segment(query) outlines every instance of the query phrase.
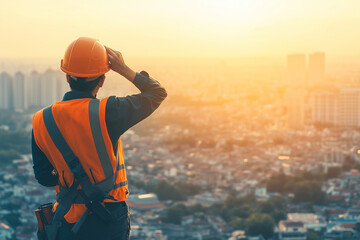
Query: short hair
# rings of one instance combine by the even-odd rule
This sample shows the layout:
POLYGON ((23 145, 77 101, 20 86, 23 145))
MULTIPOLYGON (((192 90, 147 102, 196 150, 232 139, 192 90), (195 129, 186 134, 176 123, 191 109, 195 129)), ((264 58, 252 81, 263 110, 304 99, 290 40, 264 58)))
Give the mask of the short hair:
POLYGON ((104 75, 102 75, 98 77, 93 80, 89 81, 88 78, 89 77, 78 77, 70 76, 69 74, 69 84, 71 89, 83 92, 92 92, 97 86, 99 82, 104 75))

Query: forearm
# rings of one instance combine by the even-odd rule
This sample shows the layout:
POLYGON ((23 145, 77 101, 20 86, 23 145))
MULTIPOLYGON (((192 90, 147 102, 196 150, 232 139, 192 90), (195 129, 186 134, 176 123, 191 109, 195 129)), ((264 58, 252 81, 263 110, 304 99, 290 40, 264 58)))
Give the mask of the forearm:
POLYGON ((120 71, 119 69, 118 73, 123 76, 131 82, 133 82, 136 76, 136 72, 134 71, 130 68, 126 66, 125 68, 120 71))

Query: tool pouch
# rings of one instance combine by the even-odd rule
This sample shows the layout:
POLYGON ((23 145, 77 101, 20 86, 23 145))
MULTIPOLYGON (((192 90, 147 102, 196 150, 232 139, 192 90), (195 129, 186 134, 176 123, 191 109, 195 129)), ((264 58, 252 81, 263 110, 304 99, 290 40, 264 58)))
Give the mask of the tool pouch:
POLYGON ((53 205, 52 203, 48 203, 43 205, 42 205, 37 209, 35 211, 36 218, 38 222, 38 228, 37 235, 39 240, 48 240, 45 230, 47 226, 50 222, 52 218, 53 214, 52 208, 53 210, 53 205))

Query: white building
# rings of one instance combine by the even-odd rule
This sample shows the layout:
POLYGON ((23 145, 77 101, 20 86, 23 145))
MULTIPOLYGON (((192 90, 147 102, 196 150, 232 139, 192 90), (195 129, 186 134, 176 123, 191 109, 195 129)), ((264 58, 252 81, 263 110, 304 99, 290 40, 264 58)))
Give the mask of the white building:
POLYGON ((358 127, 360 127, 360 88, 344 88, 340 90, 339 107, 339 125, 349 127, 353 126, 358 127))
POLYGON ((310 213, 290 213, 288 214, 287 215, 287 219, 290 221, 298 222, 302 222, 307 230, 320 231, 324 229, 326 229, 326 221, 317 215, 310 213))
POLYGON ((305 225, 301 222, 292 221, 288 220, 282 220, 284 221, 280 221, 278 227, 278 236, 280 240, 306 240, 306 236, 307 232, 305 225))
POLYGON ((336 125, 338 124, 338 117, 339 119, 338 110, 338 94, 333 92, 327 92, 323 91, 325 92, 316 92, 312 93, 311 102, 312 118, 312 122, 315 123, 317 122, 328 123, 336 125))

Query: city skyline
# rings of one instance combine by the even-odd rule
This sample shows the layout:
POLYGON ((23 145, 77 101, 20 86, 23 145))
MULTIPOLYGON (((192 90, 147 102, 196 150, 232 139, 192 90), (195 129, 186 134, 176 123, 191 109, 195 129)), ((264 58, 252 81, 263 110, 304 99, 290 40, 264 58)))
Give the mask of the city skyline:
MULTIPOLYGON (((121 52, 126 65, 135 72, 146 71, 150 78, 159 81, 166 92, 167 98, 155 112, 121 133, 121 152, 114 150, 114 156, 123 153, 124 162, 117 170, 126 171, 127 197, 131 220, 131 240, 234 240, 239 239, 266 240, 338 240, 360 240, 360 44, 360 0, 185 0, 179 1, 157 0, 57 1, 35 0, 0 1, 0 32, 4 34, 0 46, 0 239, 35 240, 38 226, 34 211, 40 204, 57 201, 54 189, 46 187, 36 171, 37 154, 45 155, 56 170, 50 173, 69 178, 67 170, 57 164, 57 154, 45 130, 50 133, 48 124, 33 120, 45 118, 40 110, 71 95, 66 76, 59 68, 67 46, 80 37, 96 38, 104 45, 121 52), (43 131, 36 131, 39 123, 43 131)), ((135 118, 111 118, 119 113, 126 115, 142 109, 132 98, 141 91, 145 93, 140 105, 156 106, 155 95, 144 92, 146 77, 137 75, 134 80, 110 69, 100 81, 94 97, 100 99, 110 97, 100 105, 100 132, 93 129, 93 108, 70 109, 73 100, 67 102, 66 112, 75 113, 76 120, 60 111, 54 119, 60 134, 85 167, 84 161, 98 155, 95 150, 83 152, 82 146, 96 146, 99 132, 105 136, 107 156, 113 156, 111 149, 115 142, 110 133, 116 133, 135 118), (82 127, 90 121, 91 134, 82 127)), ((88 175, 94 182, 99 179, 92 164, 88 175)), ((66 187, 68 182, 63 177, 59 183, 66 187)), ((73 97, 92 97, 77 93, 73 97)))

